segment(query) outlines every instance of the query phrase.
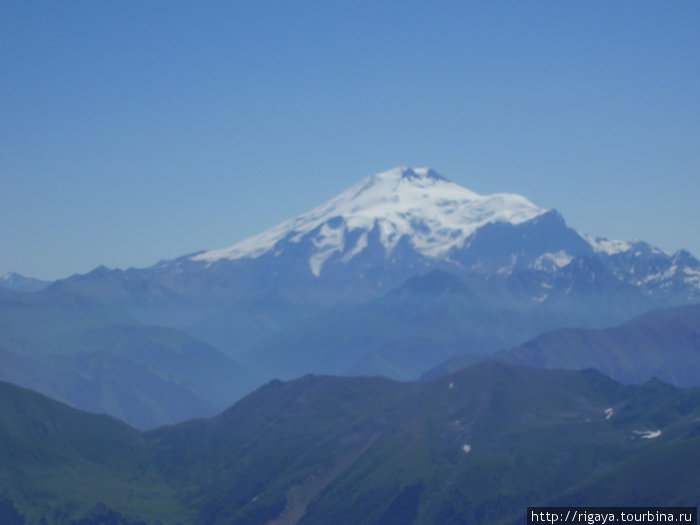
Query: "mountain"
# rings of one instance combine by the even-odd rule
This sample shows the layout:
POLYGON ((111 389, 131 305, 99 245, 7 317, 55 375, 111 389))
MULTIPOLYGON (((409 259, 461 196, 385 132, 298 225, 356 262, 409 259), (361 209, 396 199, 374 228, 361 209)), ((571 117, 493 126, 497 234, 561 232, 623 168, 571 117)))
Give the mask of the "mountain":
POLYGON ((150 428, 191 418, 214 415, 257 385, 257 381, 231 359, 210 346, 176 329, 139 324, 117 309, 75 296, 50 296, 40 293, 13 292, 0 301, 0 379, 33 389, 84 410, 112 415, 140 428, 150 428))
MULTIPOLYGON (((85 331, 119 325, 170 328, 208 345, 255 374, 254 385, 276 377, 290 378, 307 373, 380 374, 408 380, 460 353, 487 354, 521 344, 544 331, 567 327, 598 328, 613 326, 653 308, 677 306, 700 301, 700 263, 686 251, 670 255, 643 242, 612 241, 579 233, 567 225, 558 211, 542 209, 521 196, 509 194, 479 195, 427 169, 396 168, 367 178, 326 203, 258 235, 227 248, 190 254, 141 269, 113 270, 103 267, 53 283, 34 294, 29 311, 26 296, 5 289, 0 292, 0 348, 23 360, 41 355, 75 354, 85 331)), ((196 355, 190 355, 191 369, 197 370, 196 355)), ((17 376, 5 375, 6 380, 17 381, 17 376)))
POLYGON ((560 308, 569 296, 599 294, 603 284, 611 295, 630 296, 647 304, 689 302, 700 293, 700 263, 685 251, 671 256, 642 242, 611 241, 581 234, 568 227, 558 211, 540 209, 522 196, 507 194, 480 196, 427 169, 398 168, 368 178, 315 209, 228 248, 207 251, 159 263, 150 268, 121 271, 100 268, 88 274, 54 282, 49 293, 77 292, 124 306, 154 322, 175 315, 175 323, 188 326, 204 319, 213 311, 274 293, 292 302, 323 307, 349 301, 359 301, 377 297, 414 276, 439 268, 463 276, 498 277, 523 281, 513 300, 527 304, 556 303, 560 308))
POLYGON ((42 290, 48 286, 52 282, 29 277, 13 272, 9 272, 4 275, 0 276, 0 287, 15 290, 31 292, 42 290))
POLYGON ((289 379, 309 373, 321 373, 345 375, 378 375, 403 380, 414 380, 435 363, 466 352, 483 356, 514 345, 540 333, 553 324, 565 323, 555 312, 521 311, 506 307, 499 299, 499 290, 473 281, 469 282, 445 270, 433 270, 426 274, 410 278, 400 286, 376 299, 357 305, 344 305, 326 310, 287 329, 256 346, 250 353, 239 356, 248 368, 267 372, 275 377, 289 379))
POLYGON ((690 305, 670 309, 654 310, 616 327, 604 329, 564 329, 545 333, 499 356, 510 362, 550 368, 581 369, 594 367, 619 381, 627 383, 641 383, 654 377, 678 386, 700 386, 700 305, 690 305))
MULTIPOLYGON (((516 347, 493 354, 491 358, 536 367, 576 370, 595 368, 620 382, 640 384, 655 378, 676 386, 691 387, 700 387, 700 304, 691 305, 650 311, 618 326, 601 329, 568 328, 546 332, 516 347)), ((470 353, 452 359, 425 373, 424 380, 457 370, 474 362, 475 358, 470 353)), ((480 360, 487 359, 481 355, 480 360)))
POLYGON ((214 418, 139 432, 107 417, 84 414, 24 389, 0 383, 0 455, 0 495, 5 509, 34 523, 40 522, 121 523, 324 523, 383 524, 463 523, 500 524, 522 523, 527 505, 550 505, 563 501, 572 505, 696 505, 700 480, 697 469, 686 468, 700 460, 700 389, 678 389, 655 380, 641 386, 624 386, 592 370, 579 372, 536 369, 489 361, 427 383, 401 383, 380 378, 305 377, 291 382, 273 381, 214 418))
POLYGON ((611 241, 582 234, 568 227, 558 211, 539 208, 523 197, 509 194, 479 195, 447 180, 430 169, 399 168, 369 177, 319 207, 231 247, 188 255, 143 269, 111 270, 104 268, 56 282, 45 291, 50 295, 75 294, 120 307, 141 322, 185 329, 234 357, 279 330, 335 305, 365 302, 379 297, 410 279, 437 269, 480 282, 498 292, 503 305, 514 309, 568 312, 575 325, 609 325, 655 307, 684 304, 700 300, 700 262, 683 250, 671 256, 642 242, 611 241), (274 298, 275 308, 267 308, 268 298, 274 298))
POLYGON ((127 507, 140 513, 155 506, 161 509, 148 515, 148 522, 162 521, 174 522, 171 517, 185 514, 168 492, 168 486, 159 475, 147 470, 148 449, 142 433, 110 417, 82 412, 26 389, 0 382, 0 505, 9 525, 28 523, 89 523, 144 523, 136 520, 117 519, 117 513, 111 509, 127 507))
POLYGON ((259 258, 269 254, 279 257, 286 251, 298 251, 308 253, 308 265, 312 274, 318 277, 327 265, 347 264, 356 257, 364 258, 365 252, 380 251, 387 257, 408 248, 429 259, 446 258, 455 249, 461 248, 472 233, 487 224, 496 223, 521 224, 545 212, 521 196, 509 194, 482 196, 451 182, 430 169, 398 168, 364 180, 322 205, 274 228, 226 249, 205 252, 194 256, 193 260, 212 263, 225 259, 259 258))
POLYGON ((700 288, 700 264, 685 251, 669 256, 643 242, 612 241, 581 234, 567 227, 557 211, 540 209, 522 196, 510 194, 479 195, 450 181, 429 169, 398 168, 365 179, 319 207, 231 247, 197 254, 189 259, 212 265, 224 261, 297 259, 296 267, 302 261, 313 276, 361 271, 389 262, 395 270, 404 265, 432 265, 442 262, 455 269, 486 274, 500 274, 526 270, 554 272, 569 265, 573 259, 590 257, 599 259, 621 282, 635 285, 646 291, 674 285, 696 294, 700 288))

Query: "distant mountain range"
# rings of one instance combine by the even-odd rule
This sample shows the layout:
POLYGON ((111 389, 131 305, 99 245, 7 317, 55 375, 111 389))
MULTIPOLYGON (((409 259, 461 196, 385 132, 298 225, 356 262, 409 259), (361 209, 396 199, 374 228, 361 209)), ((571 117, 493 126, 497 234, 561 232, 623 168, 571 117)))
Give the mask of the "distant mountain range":
POLYGON ((57 522, 89 525, 98 523, 301 524, 523 524, 527 505, 697 506, 700 493, 700 443, 700 389, 679 389, 654 380, 641 386, 624 386, 592 370, 577 372, 536 369, 489 361, 426 383, 402 383, 380 378, 349 378, 309 376, 290 382, 273 381, 216 417, 140 432, 108 417, 87 414, 10 384, 0 384, 0 514, 6 524, 57 522))
POLYGON ((568 328, 546 332, 514 348, 488 356, 475 356, 469 353, 454 357, 424 374, 424 379, 430 379, 462 368, 477 361, 488 359, 495 359, 537 367, 576 370, 595 368, 615 379, 624 383, 641 383, 656 378, 676 386, 700 386, 700 304, 651 311, 618 326, 601 329, 568 328))
POLYGON ((601 328, 614 326, 651 309, 700 303, 700 263, 686 251, 668 254, 641 241, 612 241, 579 233, 568 226, 557 211, 541 209, 522 196, 507 194, 482 196, 453 183, 429 169, 398 168, 369 177, 319 207, 231 247, 192 254, 141 269, 111 270, 104 267, 57 281, 34 293, 0 287, 0 378, 41 391, 84 409, 110 413, 144 429, 198 415, 210 415, 264 382, 275 377, 289 379, 311 372, 319 374, 382 375, 398 379, 413 379, 450 358, 467 353, 472 357, 508 350, 551 330, 566 328, 601 328))
POLYGON ((700 305, 690 305, 676 308, 652 311, 616 327, 601 329, 564 329, 546 333, 503 354, 504 358, 511 362, 551 368, 582 369, 593 367, 618 380, 627 383, 640 383, 654 377, 678 386, 700 386, 700 305))
POLYGON ((29 277, 14 272, 10 272, 0 277, 0 288, 4 288, 12 290, 26 291, 30 292, 42 290, 51 284, 51 282, 29 277))
POLYGON ((214 415, 260 383, 231 359, 212 347, 176 329, 142 325, 118 310, 75 295, 51 295, 44 292, 24 293, 8 291, 0 296, 0 379, 30 388, 85 410, 110 414, 140 428, 150 428, 191 418, 214 415))

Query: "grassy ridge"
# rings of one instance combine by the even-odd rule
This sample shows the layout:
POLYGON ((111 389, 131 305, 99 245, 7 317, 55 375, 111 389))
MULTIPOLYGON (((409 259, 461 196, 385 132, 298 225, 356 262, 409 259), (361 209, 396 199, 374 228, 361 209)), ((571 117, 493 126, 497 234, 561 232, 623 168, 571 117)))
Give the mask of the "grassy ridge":
POLYGON ((660 479, 664 488, 654 501, 680 505, 697 504, 698 475, 686 466, 695 459, 700 429, 700 390, 680 389, 655 381, 643 386, 624 386, 595 371, 571 372, 542 370, 489 361, 427 383, 400 383, 384 379, 309 376, 290 382, 273 381, 214 418, 194 421, 141 433, 112 419, 84 414, 27 391, 3 384, 0 438, 4 453, 0 493, 33 523, 42 515, 59 524, 109 511, 131 521, 205 523, 348 523, 359 524, 408 523, 512 523, 523 515, 526 506, 561 501, 582 505, 648 505, 642 496, 655 491, 660 479), (638 432, 661 430, 660 437, 644 440, 638 432))

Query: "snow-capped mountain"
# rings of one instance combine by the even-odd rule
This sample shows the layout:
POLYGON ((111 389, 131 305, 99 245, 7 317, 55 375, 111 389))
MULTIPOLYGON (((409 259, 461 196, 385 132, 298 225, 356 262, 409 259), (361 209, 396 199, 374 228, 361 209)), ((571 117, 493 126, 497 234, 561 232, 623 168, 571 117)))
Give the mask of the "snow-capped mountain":
MULTIPOLYGON (((267 379, 311 372, 380 374, 404 379, 414 377, 454 355, 467 352, 485 354, 520 344, 547 330, 566 327, 604 327, 620 323, 653 308, 700 302, 700 262, 684 250, 670 255, 641 241, 616 241, 582 234, 570 227, 556 210, 540 208, 522 196, 509 194, 479 195, 448 180, 429 169, 396 168, 368 178, 312 210, 231 247, 182 256, 144 269, 110 270, 104 267, 54 283, 34 297, 41 319, 62 315, 76 312, 74 321, 61 317, 58 326, 91 322, 95 318, 175 328, 206 342, 267 379)), ((17 307, 7 301, 8 311, 17 307)))
POLYGON ((467 238, 484 225, 499 222, 520 224, 546 212, 520 195, 509 194, 479 195, 448 180, 430 169, 401 167, 377 174, 362 181, 321 206, 228 248, 204 252, 195 256, 192 260, 212 262, 224 259, 256 258, 281 248, 285 241, 297 244, 307 241, 313 246, 309 259, 309 267, 316 277, 322 272, 324 263, 334 254, 346 263, 368 248, 370 232, 377 229, 379 242, 388 257, 404 237, 416 252, 430 258, 448 258, 451 251, 463 247, 467 238))
MULTIPOLYGON (((435 266, 453 271, 490 275, 510 275, 520 272, 566 275, 565 268, 575 260, 585 266, 596 260, 597 272, 608 272, 619 284, 633 287, 646 292, 672 292, 697 296, 700 292, 700 263, 685 251, 670 255, 641 241, 632 242, 612 240, 580 233, 568 227, 558 211, 540 208, 521 195, 507 194, 480 195, 448 180, 431 169, 400 167, 368 177, 324 204, 253 237, 227 248, 199 253, 188 260, 208 266, 219 263, 257 260, 276 275, 291 264, 299 274, 304 266, 309 277, 323 278, 330 268, 331 277, 362 277, 374 268, 391 266, 391 271, 402 277, 435 266)), ((532 300, 543 301, 543 294, 536 294, 532 300)))

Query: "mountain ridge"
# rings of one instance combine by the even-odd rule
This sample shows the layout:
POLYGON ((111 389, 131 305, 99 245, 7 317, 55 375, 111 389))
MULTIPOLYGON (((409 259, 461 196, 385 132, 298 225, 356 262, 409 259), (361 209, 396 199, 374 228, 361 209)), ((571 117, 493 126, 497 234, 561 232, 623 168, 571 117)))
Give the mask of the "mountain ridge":
POLYGON ((488 525, 520 523, 527 506, 563 500, 579 505, 661 505, 668 496, 678 505, 695 505, 698 469, 685 469, 684 476, 669 476, 662 498, 654 494, 658 477, 666 473, 663 463, 644 464, 650 453, 678 466, 690 451, 697 458, 700 389, 678 389, 657 381, 640 386, 624 386, 594 370, 575 372, 537 369, 488 361, 426 383, 402 383, 381 378, 349 378, 309 375, 290 382, 272 381, 216 416, 141 432, 108 417, 85 414, 34 393, 1 382, 0 456, 5 470, 0 479, 0 501, 37 524, 45 516, 59 522, 104 523, 107 514, 114 522, 269 523, 275 519, 301 523, 375 524, 380 523, 481 523, 488 525), (602 493, 594 487, 599 479, 607 480, 608 491, 602 493), (399 503, 413 494, 409 507, 399 503), (647 475, 635 476, 641 466, 647 475))
POLYGON ((9 272, 4 275, 0 276, 0 288, 4 288, 12 290, 31 292, 39 291, 44 289, 51 284, 51 281, 46 281, 32 277, 28 277, 15 272, 9 272))
MULTIPOLYGON (((497 352, 488 358, 521 365, 553 369, 580 370, 586 368, 596 368, 618 382, 640 384, 655 378, 678 387, 700 387, 700 304, 692 304, 649 311, 618 325, 604 328, 563 328, 542 333, 534 338, 507 350, 497 352)), ((466 354, 454 358, 425 373, 422 378, 427 380, 486 358, 466 354)))

